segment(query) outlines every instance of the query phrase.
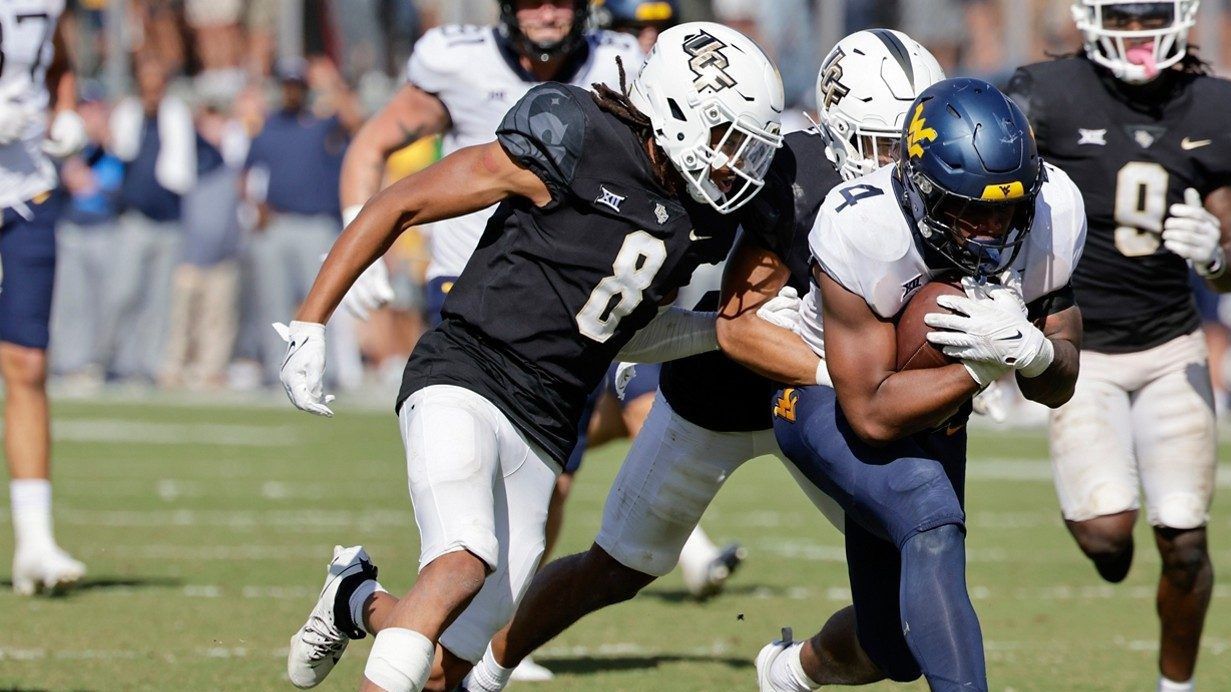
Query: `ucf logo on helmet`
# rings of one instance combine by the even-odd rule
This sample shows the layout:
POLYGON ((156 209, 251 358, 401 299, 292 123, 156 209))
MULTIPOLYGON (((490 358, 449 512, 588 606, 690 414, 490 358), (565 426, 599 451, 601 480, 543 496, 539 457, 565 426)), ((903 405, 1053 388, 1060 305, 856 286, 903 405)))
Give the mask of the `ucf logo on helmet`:
POLYGON ((689 61, 689 67, 697 77, 693 82, 698 92, 716 92, 733 86, 737 83, 725 69, 730 65, 727 57, 721 53, 721 49, 726 48, 726 44, 703 31, 684 40, 683 48, 692 57, 689 61))
POLYGON ((839 48, 827 63, 822 66, 822 78, 821 91, 823 95, 823 107, 833 107, 845 96, 849 93, 850 88, 842 84, 843 70, 841 63, 846 54, 839 48))

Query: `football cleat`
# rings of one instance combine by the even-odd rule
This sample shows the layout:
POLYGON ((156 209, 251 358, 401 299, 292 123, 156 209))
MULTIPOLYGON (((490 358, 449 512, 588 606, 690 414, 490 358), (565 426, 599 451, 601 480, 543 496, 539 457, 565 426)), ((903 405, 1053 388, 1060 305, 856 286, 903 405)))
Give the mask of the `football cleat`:
POLYGON ((781 639, 765 645, 758 654, 755 661, 755 667, 757 674, 758 692, 780 692, 771 682, 770 673, 775 661, 785 652, 795 645, 790 627, 783 627, 781 633, 781 639))
POLYGON ((747 555, 747 550, 737 543, 732 543, 726 547, 712 560, 708 563, 700 574, 694 573, 690 574, 688 570, 684 571, 685 585, 692 596, 697 599, 704 600, 719 594, 725 586, 726 582, 741 564, 747 555))
POLYGON ((520 682, 544 682, 554 679, 554 674, 547 668, 533 661, 531 657, 526 657, 515 667, 510 676, 509 680, 520 682))
POLYGON ((376 579, 377 569, 362 546, 346 548, 335 546, 332 559, 327 569, 327 576, 319 598, 306 623, 292 636, 287 660, 287 673, 293 685, 302 689, 312 688, 322 682, 340 659, 351 639, 363 639, 366 634, 360 625, 353 622, 350 612, 350 598, 357 587, 367 581, 376 579))
POLYGON ((16 552, 13 562, 13 588, 16 593, 28 596, 40 593, 60 594, 70 590, 82 580, 86 573, 85 565, 54 544, 49 548, 36 550, 20 549, 16 552))

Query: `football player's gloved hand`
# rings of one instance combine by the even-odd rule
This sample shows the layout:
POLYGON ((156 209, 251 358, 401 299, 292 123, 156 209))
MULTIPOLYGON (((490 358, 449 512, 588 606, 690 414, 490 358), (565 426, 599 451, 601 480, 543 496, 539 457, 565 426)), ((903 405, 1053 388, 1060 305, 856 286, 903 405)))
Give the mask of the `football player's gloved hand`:
MULTIPOLYGON (((358 319, 365 321, 369 319, 371 312, 380 308, 391 302, 395 294, 389 279, 388 269, 383 260, 378 259, 363 272, 344 296, 341 305, 358 319)), ((362 204, 349 205, 342 211, 341 218, 344 229, 352 223, 362 209, 362 204)))
POLYGON ((22 104, 7 98, 0 98, 0 145, 10 144, 21 138, 32 121, 29 110, 22 104))
POLYGON ((78 113, 70 109, 58 111, 51 124, 46 138, 42 144, 43 151, 53 157, 63 159, 78 153, 86 146, 88 139, 83 119, 78 113))
POLYGON ((371 312, 388 304, 394 298, 394 291, 389 279, 388 269, 383 259, 377 258, 357 279, 344 296, 341 304, 358 319, 365 321, 369 319, 371 312))
POLYGON ((1185 202, 1170 206, 1170 216, 1164 221, 1162 235, 1163 243, 1166 249, 1189 261, 1199 275, 1207 277, 1219 276, 1225 269, 1226 261, 1221 242, 1221 226, 1218 218, 1204 208, 1200 195, 1194 188, 1187 188, 1185 192, 1185 202))
POLYGON ((291 402, 299 409, 322 416, 332 417, 333 412, 326 406, 334 400, 333 395, 323 395, 323 377, 325 366, 324 324, 292 321, 289 326, 274 322, 273 327, 288 345, 287 353, 280 371, 280 379, 291 402))
POLYGON ((635 363, 625 362, 619 362, 614 375, 614 386, 617 397, 623 402, 627 386, 636 376, 635 363))
POLYGON ((1007 420, 1008 406, 1006 388, 997 380, 993 380, 973 397, 972 404, 974 413, 986 416, 995 423, 1002 423, 1007 420))
POLYGON ((756 314, 760 318, 777 326, 798 333, 802 317, 800 313, 801 301, 796 290, 792 287, 784 286, 776 296, 767 301, 759 307, 756 314))
POLYGON ((1020 371, 1024 377, 1037 377, 1050 365, 1054 355, 1054 348, 1044 334, 1028 320, 1021 308, 1021 301, 1008 290, 991 291, 989 298, 974 300, 964 296, 944 295, 937 298, 937 304, 957 314, 931 313, 924 316, 924 323, 938 331, 929 332, 927 339, 942 349, 946 355, 962 360, 980 385, 986 386, 994 379, 992 370, 971 367, 975 363, 1020 371))

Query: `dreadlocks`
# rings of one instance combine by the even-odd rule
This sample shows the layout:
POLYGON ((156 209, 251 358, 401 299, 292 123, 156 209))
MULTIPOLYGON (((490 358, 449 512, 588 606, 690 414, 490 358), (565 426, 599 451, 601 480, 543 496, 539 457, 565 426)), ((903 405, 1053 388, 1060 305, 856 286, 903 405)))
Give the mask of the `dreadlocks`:
POLYGON ((653 172, 658 180, 672 195, 680 193, 682 180, 666 155, 655 143, 653 126, 649 118, 632 104, 628 96, 629 90, 626 79, 626 73, 622 59, 617 56, 616 61, 619 74, 620 91, 616 91, 605 84, 597 83, 592 84, 593 93, 592 97, 599 108, 611 114, 627 125, 640 137, 651 144, 649 155, 653 172))

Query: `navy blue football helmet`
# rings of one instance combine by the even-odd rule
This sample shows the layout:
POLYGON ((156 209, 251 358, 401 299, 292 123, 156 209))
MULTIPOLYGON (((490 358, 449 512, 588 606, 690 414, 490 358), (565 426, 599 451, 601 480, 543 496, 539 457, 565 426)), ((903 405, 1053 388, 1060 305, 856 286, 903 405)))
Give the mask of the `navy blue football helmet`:
POLYGON ((636 30, 648 26, 664 29, 674 25, 680 21, 680 8, 677 0, 599 0, 595 4, 595 17, 601 27, 619 31, 636 30))
POLYGON ((945 79, 924 90, 911 106, 902 136, 898 173, 904 209, 910 213, 925 245, 945 263, 965 274, 980 277, 993 275, 1009 267, 1025 242, 1033 222, 1036 200, 1046 176, 1027 117, 1013 102, 991 84, 974 78, 945 79))
POLYGON ((590 15, 590 0, 573 0, 574 16, 570 31, 562 40, 547 44, 535 42, 530 40, 521 29, 516 18, 517 8, 517 0, 499 0, 500 14, 499 30, 512 44, 519 53, 542 62, 546 62, 556 57, 570 54, 581 46, 590 15))

